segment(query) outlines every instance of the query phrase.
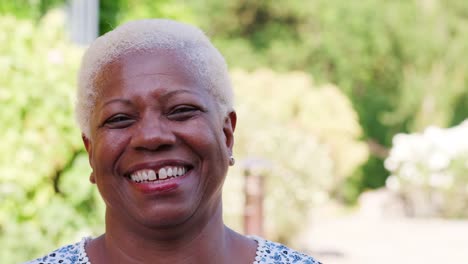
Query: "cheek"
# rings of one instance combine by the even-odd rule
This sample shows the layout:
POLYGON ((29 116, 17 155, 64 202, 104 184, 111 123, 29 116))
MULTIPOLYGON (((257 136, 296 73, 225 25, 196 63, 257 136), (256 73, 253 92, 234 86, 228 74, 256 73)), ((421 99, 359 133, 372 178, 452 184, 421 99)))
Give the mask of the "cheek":
POLYGON ((120 133, 107 132, 96 137, 96 141, 97 143, 94 149, 93 156, 95 167, 98 173, 100 172, 112 170, 115 163, 125 148, 128 137, 124 137, 124 135, 120 133))
POLYGON ((125 138, 121 136, 117 136, 116 134, 106 133, 96 137, 96 144, 94 149, 93 156, 94 167, 93 168, 96 181, 96 185, 104 201, 108 207, 112 207, 117 204, 121 203, 122 197, 126 197, 123 191, 119 186, 121 186, 121 181, 125 178, 116 176, 116 164, 125 146, 125 138))
POLYGON ((204 120, 194 122, 190 127, 187 139, 190 140, 189 146, 190 144, 194 150, 207 159, 214 159, 219 160, 227 154, 227 148, 225 147, 222 130, 220 127, 215 124, 204 120))

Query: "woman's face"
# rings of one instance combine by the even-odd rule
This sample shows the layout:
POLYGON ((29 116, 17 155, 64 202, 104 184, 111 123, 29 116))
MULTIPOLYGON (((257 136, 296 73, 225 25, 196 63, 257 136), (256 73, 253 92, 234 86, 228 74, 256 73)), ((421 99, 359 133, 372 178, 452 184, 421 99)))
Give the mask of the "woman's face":
POLYGON ((195 216, 209 216, 221 204, 221 191, 233 145, 233 133, 237 117, 234 112, 224 117, 218 110, 217 104, 211 94, 201 86, 194 75, 180 67, 182 60, 162 52, 155 52, 150 54, 130 54, 104 67, 96 82, 98 89, 98 96, 90 122, 91 128, 90 138, 84 138, 92 169, 91 181, 96 183, 107 206, 108 221, 121 221, 125 223, 138 223, 148 226, 168 227, 183 223, 195 216))

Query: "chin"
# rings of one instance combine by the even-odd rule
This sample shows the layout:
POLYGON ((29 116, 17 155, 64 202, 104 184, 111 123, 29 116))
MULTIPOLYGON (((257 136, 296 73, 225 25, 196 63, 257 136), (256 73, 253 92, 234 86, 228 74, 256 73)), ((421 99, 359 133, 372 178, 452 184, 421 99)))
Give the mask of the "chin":
POLYGON ((176 227, 180 226, 185 223, 194 216, 194 212, 189 210, 174 210, 174 208, 170 208, 168 209, 159 209, 152 212, 147 212, 143 215, 138 216, 139 220, 138 222, 142 223, 144 226, 152 228, 161 228, 168 229, 166 228, 176 227))

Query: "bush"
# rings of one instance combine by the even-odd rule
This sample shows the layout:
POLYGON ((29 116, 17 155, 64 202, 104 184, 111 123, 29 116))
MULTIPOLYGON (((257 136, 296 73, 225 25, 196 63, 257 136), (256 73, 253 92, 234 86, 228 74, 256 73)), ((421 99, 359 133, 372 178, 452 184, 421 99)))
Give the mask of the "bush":
POLYGON ((447 217, 468 217, 468 142, 466 138, 468 131, 468 120, 458 126, 447 129, 432 127, 427 128, 423 133, 407 134, 399 134, 394 137, 392 150, 384 165, 392 174, 387 180, 387 187, 401 195, 404 199, 411 215, 416 216, 447 217))
POLYGON ((4 143, 0 152, 0 223, 1 263, 19 263, 45 253, 60 244, 72 242, 82 235, 97 231, 101 225, 102 204, 98 202, 97 193, 87 179, 90 171, 86 155, 81 143, 80 132, 74 123, 73 108, 75 93, 75 78, 82 50, 74 46, 66 40, 63 27, 65 15, 57 10, 48 14, 36 25, 33 21, 19 20, 10 16, 0 17, 0 70, 5 78, 0 78, 0 136, 4 143))
POLYGON ((236 97, 236 108, 238 115, 238 124, 235 134, 235 154, 239 162, 230 172, 226 186, 226 201, 228 210, 226 214, 239 218, 243 200, 239 199, 244 171, 246 163, 260 163, 260 172, 266 179, 265 216, 267 236, 280 241, 288 240, 301 228, 311 207, 328 199, 329 192, 332 190, 367 158, 367 148, 357 140, 361 133, 355 113, 346 97, 335 87, 331 85, 316 86, 307 74, 299 72, 281 74, 268 70, 258 70, 251 73, 236 69, 232 74, 236 97))

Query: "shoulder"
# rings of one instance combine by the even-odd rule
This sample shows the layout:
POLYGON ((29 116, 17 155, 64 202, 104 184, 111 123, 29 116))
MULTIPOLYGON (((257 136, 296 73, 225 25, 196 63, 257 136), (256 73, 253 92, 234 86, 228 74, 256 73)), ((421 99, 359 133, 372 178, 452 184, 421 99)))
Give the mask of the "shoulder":
POLYGON ((90 263, 86 254, 85 250, 85 246, 86 242, 90 238, 84 238, 79 242, 64 246, 46 255, 35 260, 30 261, 23 264, 83 264, 88 264, 90 263))
POLYGON ((312 257, 300 252, 294 250, 289 248, 282 244, 266 240, 262 238, 258 237, 251 237, 258 243, 257 254, 254 264, 322 264, 318 261, 312 257))

